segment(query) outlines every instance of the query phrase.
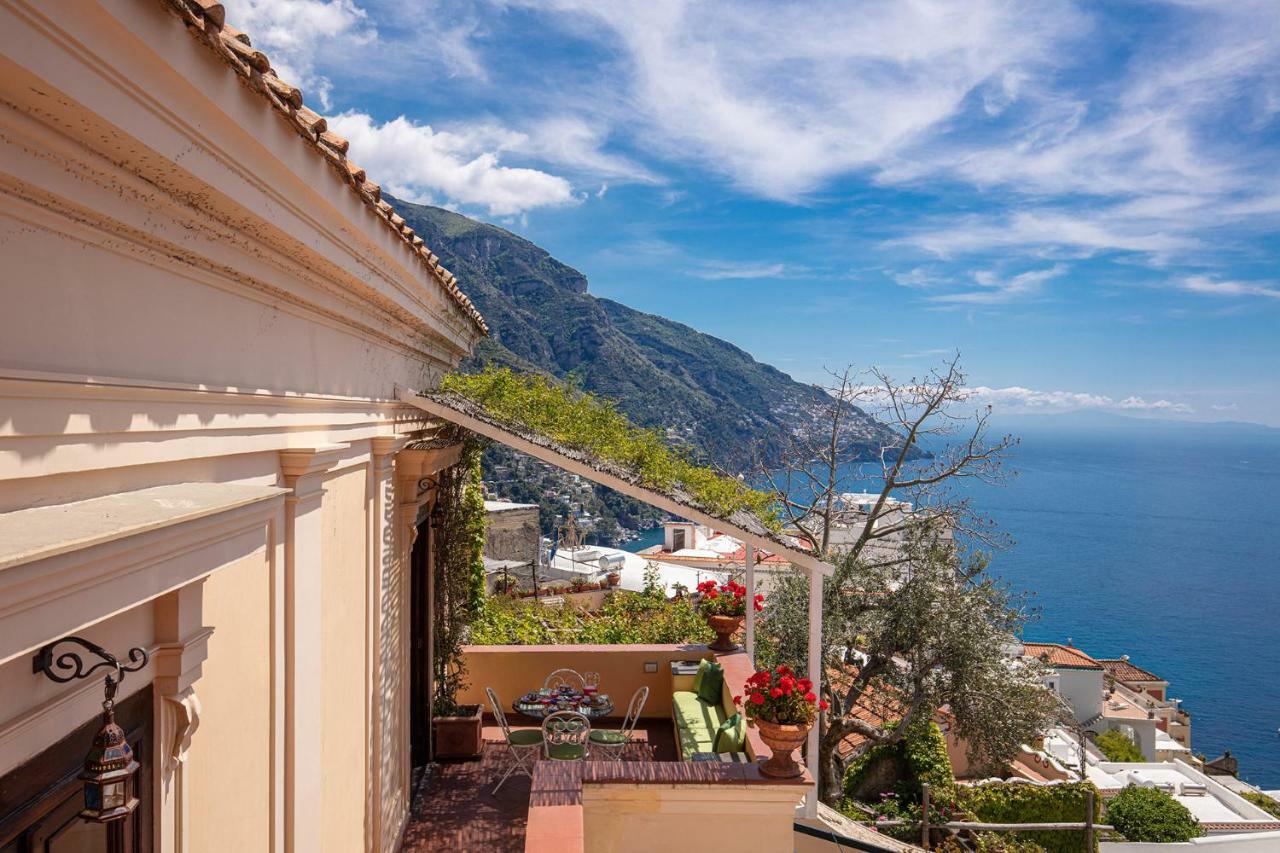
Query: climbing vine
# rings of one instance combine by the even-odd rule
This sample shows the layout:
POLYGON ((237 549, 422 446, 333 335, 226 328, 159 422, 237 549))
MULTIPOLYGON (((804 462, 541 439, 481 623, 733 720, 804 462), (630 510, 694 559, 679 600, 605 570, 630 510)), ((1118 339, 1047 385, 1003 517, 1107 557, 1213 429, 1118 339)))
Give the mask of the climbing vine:
POLYGON ((772 495, 750 488, 738 480, 694 463, 686 454, 668 445, 662 431, 637 427, 609 401, 539 375, 517 374, 509 369, 490 367, 478 374, 451 374, 442 381, 441 389, 462 396, 484 409, 491 417, 526 428, 568 448, 614 464, 634 473, 645 486, 663 491, 674 488, 684 491, 703 509, 725 517, 739 511, 749 511, 775 531, 781 526, 772 495))
POLYGON ((458 713, 457 694, 466 684, 466 668, 462 656, 462 647, 468 623, 483 610, 485 587, 483 556, 485 516, 479 469, 482 448, 477 440, 467 439, 460 462, 441 471, 437 479, 434 556, 434 683, 433 710, 436 715, 449 716, 458 713))

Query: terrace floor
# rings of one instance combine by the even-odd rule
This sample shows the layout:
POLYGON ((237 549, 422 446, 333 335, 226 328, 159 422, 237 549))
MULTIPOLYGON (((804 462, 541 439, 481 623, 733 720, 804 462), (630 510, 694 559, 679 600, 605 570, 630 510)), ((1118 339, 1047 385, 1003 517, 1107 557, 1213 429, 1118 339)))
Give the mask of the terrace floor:
MULTIPOLYGON (((484 729, 485 749, 480 761, 440 763, 438 772, 417 793, 409 823, 405 831, 402 849, 406 853, 425 853, 429 851, 523 851, 530 787, 530 778, 517 774, 510 777, 495 797, 491 791, 510 761, 500 730, 496 725, 486 725, 484 729)), ((671 721, 662 719, 642 719, 635 729, 636 743, 629 747, 624 757, 628 760, 676 761, 677 755, 671 721)), ((621 720, 602 720, 600 728, 618 728, 621 720)), ((513 728, 537 728, 532 725, 513 728)))

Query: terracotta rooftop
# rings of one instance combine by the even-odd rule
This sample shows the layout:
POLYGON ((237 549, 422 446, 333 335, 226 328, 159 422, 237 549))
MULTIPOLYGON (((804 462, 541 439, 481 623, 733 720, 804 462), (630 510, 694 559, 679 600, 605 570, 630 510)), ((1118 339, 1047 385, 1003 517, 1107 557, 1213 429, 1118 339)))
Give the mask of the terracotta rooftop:
POLYGON ((329 131, 326 119, 304 105, 302 90, 278 78, 266 55, 252 46, 249 36, 226 24, 224 5, 213 0, 162 0, 163 4, 180 17, 194 37, 215 52, 253 91, 257 92, 318 156, 323 156, 337 174, 357 196, 387 227, 401 238, 463 313, 484 334, 488 335, 488 328, 481 314, 459 287, 455 276, 441 265, 438 258, 381 196, 380 186, 366 177, 366 171, 347 158, 349 144, 347 140, 329 131))
POLYGON ((1162 678, 1136 665, 1125 659, 1096 659, 1097 663, 1101 665, 1106 672, 1120 682, 1164 682, 1162 678))
POLYGON ((1079 649, 1074 647, 1057 644, 1026 642, 1024 646, 1024 655, 1046 661, 1051 666, 1059 668, 1086 669, 1099 670, 1103 669, 1101 664, 1079 649))

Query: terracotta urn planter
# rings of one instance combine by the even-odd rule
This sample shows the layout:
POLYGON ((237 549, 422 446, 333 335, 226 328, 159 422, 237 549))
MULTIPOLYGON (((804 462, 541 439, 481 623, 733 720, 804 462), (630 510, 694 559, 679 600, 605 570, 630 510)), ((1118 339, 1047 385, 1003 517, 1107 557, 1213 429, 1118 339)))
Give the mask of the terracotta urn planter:
POLYGON ((716 639, 708 648, 720 652, 730 652, 738 650, 738 646, 732 639, 733 634, 740 628, 744 620, 744 616, 734 616, 711 615, 706 617, 708 625, 716 635, 716 639))
POLYGON ((803 767, 793 759, 793 752, 803 746, 812 725, 783 725, 756 719, 755 724, 763 741, 772 750, 772 755, 759 768, 761 773, 774 778, 793 778, 803 773, 803 767))
POLYGON ((482 728, 482 705, 469 705, 460 707, 460 714, 456 716, 438 716, 434 718, 435 744, 435 757, 440 758, 460 759, 480 757, 483 749, 482 728))
POLYGON ((620 572, 609 572, 606 576, 606 580, 608 587, 615 587, 620 583, 621 577, 620 572))

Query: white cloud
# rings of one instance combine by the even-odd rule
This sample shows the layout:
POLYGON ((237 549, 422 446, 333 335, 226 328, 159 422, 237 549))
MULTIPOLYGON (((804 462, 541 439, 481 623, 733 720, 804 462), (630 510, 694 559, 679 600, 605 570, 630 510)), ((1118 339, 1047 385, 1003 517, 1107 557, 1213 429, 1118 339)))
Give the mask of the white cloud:
POLYGON ((1205 295, 1223 297, 1257 296, 1280 299, 1280 288, 1269 282, 1258 282, 1214 279, 1208 276, 1197 275, 1183 278, 1179 283, 1180 288, 1187 291, 1205 295))
POLYGON ((700 266, 690 271, 689 275, 708 280, 784 278, 788 273, 788 266, 783 263, 721 261, 717 260, 700 261, 700 266))
POLYGON ((494 216, 514 216, 535 208, 572 204, 578 201, 567 179, 534 169, 504 166, 498 161, 501 152, 523 146, 527 136, 499 126, 473 126, 457 131, 435 130, 430 125, 418 124, 402 116, 380 125, 365 113, 345 112, 330 118, 330 127, 350 140, 350 157, 393 194, 411 201, 440 201, 483 207, 494 216))
POLYGON ((1236 403, 1231 403, 1229 404, 1214 404, 1210 406, 1210 409, 1217 412, 1234 412, 1239 410, 1239 405, 1236 403))
POLYGON ((1005 303, 1037 296, 1046 282, 1064 274, 1068 270, 1065 265, 1059 264, 1045 269, 1031 270, 1008 277, 1002 276, 991 270, 980 270, 972 274, 973 281, 983 289, 930 295, 927 299, 932 302, 974 305, 989 305, 1005 303))
POLYGON ((976 386, 969 389, 970 400, 991 405, 994 409, 1010 413, 1059 412, 1083 410, 1118 410, 1159 412, 1171 414, 1189 414, 1195 412, 1192 407, 1184 403, 1161 399, 1149 401, 1139 396, 1129 396, 1117 401, 1113 397, 1102 394, 1056 390, 1043 391, 1017 386, 994 388, 984 386, 976 386))
MULTIPOLYGON (((974 90, 990 84, 989 109, 999 109, 1016 100, 1025 81, 1048 63, 1057 45, 1082 31, 1085 22, 1067 0, 938 0, 926 4, 876 0, 856 5, 840 2, 783 5, 762 0, 725 0, 697 3, 663 0, 641 5, 623 0, 530 0, 526 4, 565 14, 566 24, 581 33, 584 19, 596 21, 601 43, 621 47, 627 64, 627 96, 639 112, 633 126, 638 139, 670 156, 701 161, 754 193, 777 199, 797 199, 838 175, 875 166, 956 115, 974 90)), ((613 89, 620 81, 611 78, 602 85, 613 89)))

